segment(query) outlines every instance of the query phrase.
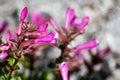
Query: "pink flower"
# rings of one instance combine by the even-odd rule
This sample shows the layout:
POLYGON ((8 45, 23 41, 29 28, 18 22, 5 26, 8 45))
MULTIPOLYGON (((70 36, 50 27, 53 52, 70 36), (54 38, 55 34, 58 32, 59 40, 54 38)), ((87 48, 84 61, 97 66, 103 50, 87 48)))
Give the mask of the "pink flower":
POLYGON ((45 32, 48 26, 48 24, 44 24, 40 25, 40 27, 38 29, 39 32, 45 32))
POLYGON ((68 77, 68 62, 63 62, 59 64, 58 63, 58 67, 60 71, 61 75, 63 79, 64 80, 69 80, 68 77))
POLYGON ((44 15, 37 10, 34 10, 31 14, 30 20, 32 21, 30 22, 34 22, 33 23, 38 25, 45 24, 47 21, 44 15))
POLYGON ((6 33, 6 40, 9 45, 10 47, 11 45, 11 40, 10 42, 11 33, 9 29, 6 33))
POLYGON ((111 50, 110 47, 105 48, 103 51, 100 51, 98 52, 100 57, 103 58, 107 55, 110 54, 111 50))
POLYGON ((54 39, 55 33, 52 32, 47 35, 41 37, 34 40, 34 43, 46 43, 44 42, 48 43, 51 43, 56 42, 55 37, 54 39))
POLYGON ((89 21, 89 17, 87 16, 83 18, 81 23, 79 24, 78 28, 79 30, 83 30, 86 25, 87 25, 89 21))
POLYGON ((66 12, 66 19, 65 24, 65 28, 67 31, 70 27, 70 24, 72 20, 74 17, 74 9, 68 8, 66 12))
POLYGON ((51 40, 50 43, 53 44, 57 44, 58 42, 59 41, 55 38, 51 40))
POLYGON ((22 21, 24 21, 28 13, 28 11, 27 7, 24 7, 21 12, 21 13, 20 17, 22 21))
POLYGON ((52 26, 56 31, 60 31, 60 29, 58 25, 56 23, 53 18, 50 18, 50 23, 52 26))
POLYGON ((78 50, 91 49, 97 46, 98 45, 98 41, 96 39, 92 39, 92 40, 88 42, 81 45, 79 45, 73 48, 72 50, 78 51, 78 50))
POLYGON ((50 23, 52 26, 58 33, 61 39, 64 40, 65 37, 63 33, 59 27, 56 23, 53 18, 50 18, 50 23))
POLYGON ((2 52, 0 55, 0 60, 1 60, 5 59, 8 55, 7 52, 2 52))

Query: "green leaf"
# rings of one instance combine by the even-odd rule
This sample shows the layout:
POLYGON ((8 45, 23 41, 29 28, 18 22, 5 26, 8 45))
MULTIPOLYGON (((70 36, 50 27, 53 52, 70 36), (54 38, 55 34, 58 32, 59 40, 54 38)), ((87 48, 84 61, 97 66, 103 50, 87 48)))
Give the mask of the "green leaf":
POLYGON ((12 57, 10 57, 9 60, 9 65, 12 66, 14 65, 15 61, 16 60, 12 57))
POLYGON ((15 80, 21 80, 23 79, 19 76, 15 78, 17 79, 15 80))
POLYGON ((54 80, 54 77, 52 73, 48 71, 46 72, 44 72, 41 76, 41 80, 54 80))

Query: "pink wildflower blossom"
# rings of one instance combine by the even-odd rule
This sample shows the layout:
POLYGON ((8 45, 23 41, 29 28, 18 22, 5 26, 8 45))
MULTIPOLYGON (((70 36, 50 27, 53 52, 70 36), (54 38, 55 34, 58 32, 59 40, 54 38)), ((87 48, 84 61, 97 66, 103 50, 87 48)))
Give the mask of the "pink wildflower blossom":
POLYGON ((71 50, 79 51, 78 50, 91 49, 97 46, 98 45, 98 41, 96 39, 92 39, 92 40, 86 43, 79 45, 78 45, 71 50))
POLYGON ((26 8, 25 6, 22 10, 20 18, 23 22, 27 16, 28 12, 27 6, 26 8))
POLYGON ((55 33, 52 32, 47 35, 41 37, 34 40, 34 43, 45 43, 45 42, 49 43, 53 42, 51 43, 56 42, 55 37, 54 39, 55 33))
POLYGON ((83 30, 86 25, 87 25, 89 21, 89 17, 87 16, 83 18, 81 23, 79 24, 78 28, 79 30, 83 30))
POLYGON ((58 63, 58 67, 62 76, 63 80, 69 80, 68 77, 68 62, 63 62, 59 64, 58 63))
POLYGON ((30 16, 31 22, 33 22, 35 24, 39 25, 44 24, 48 21, 47 20, 44 15, 37 10, 34 10, 31 14, 31 18, 30 16))
POLYGON ((68 8, 66 12, 66 16, 65 27, 67 31, 70 27, 70 24, 72 20, 74 17, 74 9, 68 8))
POLYGON ((110 54, 111 50, 110 47, 105 48, 103 51, 99 51, 97 52, 100 57, 103 58, 107 55, 110 54))

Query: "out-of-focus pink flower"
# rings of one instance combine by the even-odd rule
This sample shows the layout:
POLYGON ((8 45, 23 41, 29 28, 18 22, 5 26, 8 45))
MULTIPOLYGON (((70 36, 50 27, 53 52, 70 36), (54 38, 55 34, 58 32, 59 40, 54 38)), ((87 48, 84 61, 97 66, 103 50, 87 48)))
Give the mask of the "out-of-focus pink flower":
POLYGON ((103 51, 98 52, 100 57, 103 58, 111 52, 111 51, 110 47, 105 48, 103 51))
POLYGON ((27 7, 24 7, 21 12, 20 18, 23 22, 24 21, 28 13, 28 11, 27 7))
POLYGON ((10 42, 11 34, 10 30, 9 29, 6 33, 6 40, 9 45, 10 47, 11 45, 11 40, 10 42))
POLYGON ((0 34, 5 30, 8 25, 8 22, 6 21, 2 22, 1 21, 0 28, 0 34))
POLYGON ((83 61, 85 60, 85 58, 83 54, 79 49, 78 51, 76 51, 72 57, 74 59, 78 58, 83 61))
POLYGON ((89 17, 87 16, 85 17, 84 17, 78 27, 79 30, 83 30, 86 25, 87 25, 89 21, 89 17))
POLYGON ((64 40, 65 37, 63 33, 59 27, 56 23, 53 18, 50 18, 50 21, 49 21, 52 26, 58 33, 62 41, 63 40, 64 40))
POLYGON ((7 52, 2 52, 0 55, 0 60, 1 60, 5 59, 8 55, 7 52))
POLYGON ((34 10, 31 14, 30 20, 32 21, 30 22, 34 22, 33 23, 38 25, 45 24, 47 21, 44 15, 37 10, 34 10))
POLYGON ((46 43, 44 42, 51 43, 56 42, 55 37, 54 39, 55 33, 52 32, 47 35, 41 37, 34 40, 34 43, 46 43))
POLYGON ((70 27, 70 24, 72 20, 74 17, 74 9, 68 8, 66 12, 66 19, 65 24, 65 28, 67 31, 70 27))
POLYGON ((88 42, 77 46, 72 49, 73 50, 78 51, 78 50, 91 49, 97 46, 98 45, 98 41, 96 39, 92 39, 92 40, 88 42))
POLYGON ((52 26, 56 31, 60 31, 60 29, 58 25, 56 23, 53 18, 50 18, 50 23, 52 26))
POLYGON ((58 67, 62 76, 63 80, 69 80, 68 75, 68 62, 63 62, 59 64, 58 63, 58 67))

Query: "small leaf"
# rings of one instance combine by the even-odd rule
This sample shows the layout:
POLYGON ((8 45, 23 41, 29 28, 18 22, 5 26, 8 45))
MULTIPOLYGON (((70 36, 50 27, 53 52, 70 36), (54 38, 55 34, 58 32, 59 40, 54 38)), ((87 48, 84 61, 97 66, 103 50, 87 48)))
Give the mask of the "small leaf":
POLYGON ((41 80, 54 80, 54 77, 52 73, 47 71, 48 72, 44 72, 41 77, 41 80))
POLYGON ((9 60, 9 65, 12 66, 14 65, 15 61, 16 60, 12 57, 10 57, 9 60))

